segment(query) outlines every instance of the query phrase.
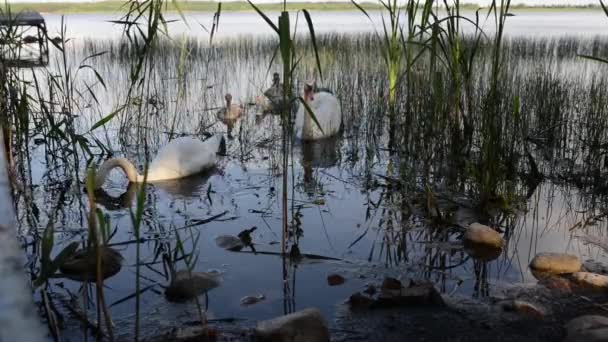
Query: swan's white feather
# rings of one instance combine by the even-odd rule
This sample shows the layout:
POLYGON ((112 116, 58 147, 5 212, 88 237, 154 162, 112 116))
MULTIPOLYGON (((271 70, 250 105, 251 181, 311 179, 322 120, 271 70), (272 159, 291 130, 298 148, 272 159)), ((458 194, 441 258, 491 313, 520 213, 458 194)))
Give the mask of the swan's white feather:
POLYGON ((303 140, 316 140, 332 136, 339 132, 342 120, 342 116, 340 104, 337 98, 332 94, 328 92, 318 92, 313 95, 313 100, 307 102, 322 129, 322 132, 315 122, 311 118, 307 119, 306 116, 309 116, 304 105, 300 104, 296 115, 295 128, 297 138, 303 140))
POLYGON ((216 153, 218 149, 218 143, 216 137, 212 137, 204 142, 190 137, 181 137, 173 140, 159 150, 154 160, 150 163, 147 181, 151 182, 156 181, 180 178, 195 174, 214 166, 216 162, 216 153))

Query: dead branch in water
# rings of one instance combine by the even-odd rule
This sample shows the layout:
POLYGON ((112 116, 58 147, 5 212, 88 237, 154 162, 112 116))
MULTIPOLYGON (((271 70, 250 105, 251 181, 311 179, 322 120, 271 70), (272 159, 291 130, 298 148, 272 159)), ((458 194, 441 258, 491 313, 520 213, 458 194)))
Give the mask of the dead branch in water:
POLYGON ((579 228, 582 229, 588 226, 596 223, 602 220, 606 217, 608 216, 608 210, 606 210, 597 215, 593 215, 585 219, 578 222, 569 228, 569 232, 579 228))

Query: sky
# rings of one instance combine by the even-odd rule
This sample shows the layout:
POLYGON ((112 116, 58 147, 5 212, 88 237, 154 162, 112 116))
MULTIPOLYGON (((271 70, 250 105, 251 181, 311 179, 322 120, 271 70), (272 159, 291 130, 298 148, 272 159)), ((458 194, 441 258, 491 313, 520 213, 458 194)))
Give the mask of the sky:
MULTIPOLYGON (((598 5, 600 0, 512 0, 512 5, 519 4, 523 4, 532 6, 547 5, 586 5, 593 4, 598 5)), ((93 2, 97 0, 8 0, 9 3, 28 2, 93 2)), ((469 3, 476 4, 481 6, 490 4, 491 0, 461 0, 462 3, 469 3)), ((293 0, 299 2, 333 2, 344 1, 346 0, 293 0)), ((256 3, 281 2, 283 0, 252 0, 256 3)), ((222 0, 223 2, 230 1, 244 1, 242 0, 222 0)), ((358 0, 361 1, 373 2, 376 0, 358 0)), ((191 1, 207 1, 205 0, 188 0, 191 1)))

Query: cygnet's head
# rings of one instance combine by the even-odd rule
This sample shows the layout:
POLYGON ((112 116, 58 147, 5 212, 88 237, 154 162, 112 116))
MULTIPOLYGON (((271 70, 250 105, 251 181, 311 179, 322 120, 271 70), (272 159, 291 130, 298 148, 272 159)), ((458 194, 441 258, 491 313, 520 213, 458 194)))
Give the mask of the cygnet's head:
POLYGON ((307 80, 304 85, 304 99, 308 101, 310 101, 314 100, 314 96, 315 82, 314 80, 307 80))

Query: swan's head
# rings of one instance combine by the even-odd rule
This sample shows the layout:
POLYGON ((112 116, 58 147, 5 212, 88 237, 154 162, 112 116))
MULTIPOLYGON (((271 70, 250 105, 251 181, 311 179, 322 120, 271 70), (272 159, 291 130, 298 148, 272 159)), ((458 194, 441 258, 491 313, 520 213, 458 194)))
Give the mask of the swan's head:
POLYGON ((229 93, 228 92, 225 96, 225 101, 226 99, 227 106, 230 106, 232 98, 232 95, 229 93))
POLYGON ((280 83, 280 77, 279 73, 275 72, 273 75, 273 86, 277 86, 278 87, 280 83))
POLYGON ((313 80, 309 80, 305 82, 304 87, 304 98, 306 101, 310 101, 314 100, 315 81, 313 80))

